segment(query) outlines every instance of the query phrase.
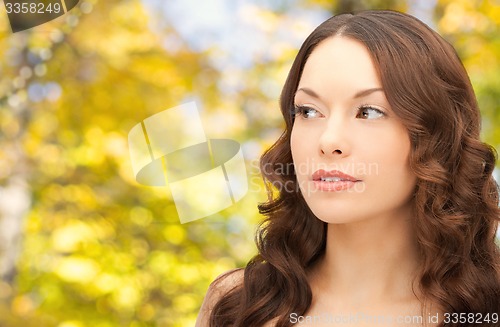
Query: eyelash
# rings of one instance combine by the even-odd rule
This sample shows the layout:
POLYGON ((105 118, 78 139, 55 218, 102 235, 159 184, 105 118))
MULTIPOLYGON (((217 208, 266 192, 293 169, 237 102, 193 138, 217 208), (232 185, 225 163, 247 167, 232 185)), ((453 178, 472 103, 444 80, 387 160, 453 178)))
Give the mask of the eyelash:
MULTIPOLYGON (((307 106, 299 105, 295 105, 293 111, 293 115, 296 116, 301 116, 305 119, 310 119, 305 116, 307 112, 307 111, 312 110, 320 114, 321 114, 318 110, 307 106)), ((361 111, 369 109, 374 111, 381 115, 381 117, 382 117, 386 116, 385 112, 375 107, 370 105, 364 104, 365 105, 361 105, 356 109, 358 109, 358 113, 355 118, 358 118, 358 115, 361 111)))

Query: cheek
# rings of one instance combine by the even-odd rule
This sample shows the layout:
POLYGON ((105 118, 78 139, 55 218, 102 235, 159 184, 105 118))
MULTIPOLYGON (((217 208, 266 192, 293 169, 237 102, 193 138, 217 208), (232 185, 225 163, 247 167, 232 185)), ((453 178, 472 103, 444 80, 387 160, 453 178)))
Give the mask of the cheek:
POLYGON ((308 171, 308 165, 312 156, 313 143, 312 145, 311 138, 306 136, 300 129, 295 127, 292 130, 290 140, 290 144, 291 152, 295 170, 296 177, 300 182, 302 179, 302 175, 308 171))
POLYGON ((409 137, 405 131, 400 133, 395 133, 388 141, 385 151, 384 151, 387 163, 390 166, 398 167, 402 171, 409 171, 409 165, 408 158, 409 160, 410 146, 411 148, 409 137))
POLYGON ((374 132, 370 132, 362 130, 357 131, 357 147, 360 151, 360 154, 373 159, 377 162, 392 166, 403 167, 401 166, 407 167, 408 159, 410 148, 410 142, 408 133, 405 128, 397 124, 390 124, 381 129, 374 132))
POLYGON ((301 135, 300 131, 294 126, 291 132, 290 141, 290 145, 292 157, 293 161, 295 162, 300 159, 302 150, 304 148, 302 142, 303 144, 304 139, 303 135, 301 135))
POLYGON ((378 173, 385 184, 390 184, 398 188, 407 188, 412 189, 414 184, 416 183, 416 177, 409 167, 409 157, 411 145, 410 142, 409 137, 406 131, 402 131, 399 133, 392 133, 381 139, 379 146, 373 147, 369 150, 371 158, 378 163, 378 173))

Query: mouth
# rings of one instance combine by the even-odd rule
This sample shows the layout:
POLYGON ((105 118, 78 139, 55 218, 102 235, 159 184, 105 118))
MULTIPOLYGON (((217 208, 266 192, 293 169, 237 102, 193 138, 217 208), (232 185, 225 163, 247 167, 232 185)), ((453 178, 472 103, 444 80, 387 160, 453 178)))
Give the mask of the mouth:
POLYGON ((361 180, 337 170, 327 171, 320 169, 315 172, 312 176, 313 181, 324 182, 357 182, 361 180))
POLYGON ((327 171, 321 169, 312 174, 312 179, 316 190, 320 191, 329 192, 334 192, 345 191, 350 189, 354 187, 357 183, 362 181, 361 180, 337 170, 327 171))

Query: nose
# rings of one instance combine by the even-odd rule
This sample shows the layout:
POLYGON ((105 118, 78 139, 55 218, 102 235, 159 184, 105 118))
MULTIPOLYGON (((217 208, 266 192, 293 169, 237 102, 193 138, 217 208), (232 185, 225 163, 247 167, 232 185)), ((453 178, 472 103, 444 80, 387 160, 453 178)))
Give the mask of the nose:
POLYGON ((351 150, 350 145, 349 138, 350 140, 349 132, 347 126, 340 121, 331 121, 325 127, 320 136, 319 145, 319 150, 321 155, 328 156, 337 156, 342 158, 348 156, 351 150))

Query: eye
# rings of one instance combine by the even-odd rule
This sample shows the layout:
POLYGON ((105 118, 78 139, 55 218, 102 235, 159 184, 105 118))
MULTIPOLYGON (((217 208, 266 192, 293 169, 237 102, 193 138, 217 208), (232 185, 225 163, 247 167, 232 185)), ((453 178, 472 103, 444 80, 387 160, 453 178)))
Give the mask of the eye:
POLYGON ((305 106, 300 106, 296 105, 294 108, 294 113, 297 117, 297 115, 301 116, 305 119, 319 118, 324 117, 319 111, 313 108, 305 106))
POLYGON ((358 108, 358 113, 355 118, 368 119, 375 119, 380 118, 385 116, 385 113, 381 110, 372 106, 368 105, 363 105, 358 108))

